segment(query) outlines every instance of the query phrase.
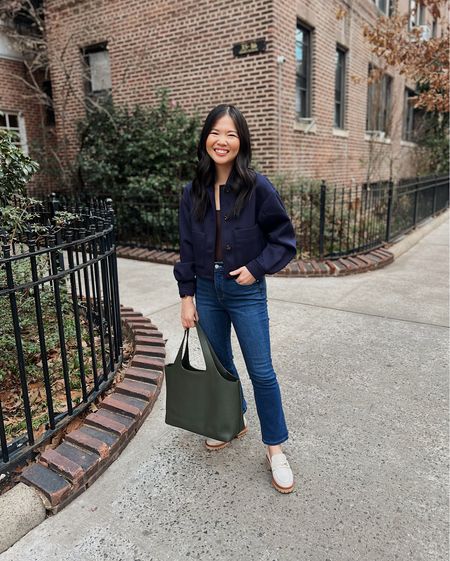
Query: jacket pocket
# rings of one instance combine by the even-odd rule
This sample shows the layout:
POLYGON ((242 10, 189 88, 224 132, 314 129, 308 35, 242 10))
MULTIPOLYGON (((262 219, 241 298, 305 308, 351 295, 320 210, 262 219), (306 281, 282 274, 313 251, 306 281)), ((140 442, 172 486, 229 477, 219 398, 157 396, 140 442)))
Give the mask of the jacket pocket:
POLYGON ((243 266, 250 261, 257 257, 261 252, 265 246, 265 242, 263 234, 257 223, 253 226, 244 228, 238 228, 233 231, 235 255, 238 262, 238 266, 243 266))
POLYGON ((254 226, 243 228, 239 228, 234 230, 234 233, 236 240, 243 239, 248 239, 248 238, 257 240, 259 237, 261 233, 258 225, 256 223, 254 226))

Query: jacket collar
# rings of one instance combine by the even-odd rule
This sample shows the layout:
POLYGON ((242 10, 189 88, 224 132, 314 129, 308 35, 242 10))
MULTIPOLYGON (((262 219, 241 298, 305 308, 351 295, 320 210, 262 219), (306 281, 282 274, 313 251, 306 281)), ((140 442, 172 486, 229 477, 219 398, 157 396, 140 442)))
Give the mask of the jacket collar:
MULTIPOLYGON (((221 184, 224 185, 228 186, 232 185, 233 182, 236 176, 236 171, 234 165, 225 184, 221 184)), ((213 187, 214 187, 211 183, 208 187, 210 191, 213 191, 213 187)))

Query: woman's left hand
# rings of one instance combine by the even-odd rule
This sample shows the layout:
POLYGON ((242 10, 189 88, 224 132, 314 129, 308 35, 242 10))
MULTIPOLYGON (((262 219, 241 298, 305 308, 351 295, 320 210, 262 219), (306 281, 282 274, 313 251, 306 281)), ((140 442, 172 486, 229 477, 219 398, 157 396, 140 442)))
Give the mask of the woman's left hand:
POLYGON ((235 277, 236 282, 240 284, 246 285, 250 285, 257 281, 256 280, 255 278, 245 266, 243 266, 239 268, 229 272, 230 275, 239 275, 235 277))

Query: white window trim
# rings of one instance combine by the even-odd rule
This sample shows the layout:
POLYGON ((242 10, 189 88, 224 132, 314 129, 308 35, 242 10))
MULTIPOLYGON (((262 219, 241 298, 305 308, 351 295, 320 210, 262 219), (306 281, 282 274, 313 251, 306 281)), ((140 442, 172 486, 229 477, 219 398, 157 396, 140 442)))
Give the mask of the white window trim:
POLYGON ((386 137, 385 131, 382 131, 374 130, 372 131, 365 131, 364 139, 365 141, 369 141, 376 142, 382 144, 391 144, 391 138, 387 136, 386 137))
MULTIPOLYGON (((20 111, 16 111, 5 109, 0 109, 0 113, 4 113, 10 115, 16 115, 18 119, 18 124, 19 136, 20 144, 21 148, 25 155, 29 156, 29 150, 26 131, 25 120, 23 114, 24 113, 20 111)), ((3 130, 11 130, 6 127, 0 127, 3 130)), ((15 130, 17 129, 10 129, 15 130)))
POLYGON ((1 28, 6 25, 4 22, 0 21, 0 59, 3 59, 17 61, 23 61, 24 59, 23 55, 14 47, 7 35, 3 32, 1 28))
POLYGON ((333 127, 332 130, 332 134, 337 137, 348 138, 349 136, 349 131, 350 130, 333 127))
POLYGON ((313 134, 317 133, 317 127, 315 118, 311 117, 308 118, 304 117, 301 118, 299 116, 294 122, 294 130, 300 131, 309 134, 313 134))
POLYGON ((19 112, 18 115, 19 130, 21 145, 23 151, 26 156, 30 155, 29 154, 29 150, 27 137, 25 124, 25 120, 22 112, 19 112))
POLYGON ((386 0, 386 11, 382 10, 379 6, 379 1, 381 0, 373 0, 373 2, 378 11, 379 11, 387 16, 388 14, 389 16, 391 1, 393 0, 386 0))

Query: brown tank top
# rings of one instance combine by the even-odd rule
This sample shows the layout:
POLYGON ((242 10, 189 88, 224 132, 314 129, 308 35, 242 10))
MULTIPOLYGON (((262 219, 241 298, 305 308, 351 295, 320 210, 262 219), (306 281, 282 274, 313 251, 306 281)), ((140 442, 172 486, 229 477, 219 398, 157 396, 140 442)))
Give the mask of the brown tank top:
POLYGON ((216 233, 215 256, 215 261, 222 261, 223 259, 222 251, 221 236, 221 221, 220 210, 216 210, 216 233))

